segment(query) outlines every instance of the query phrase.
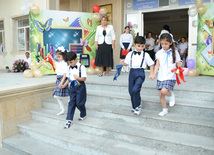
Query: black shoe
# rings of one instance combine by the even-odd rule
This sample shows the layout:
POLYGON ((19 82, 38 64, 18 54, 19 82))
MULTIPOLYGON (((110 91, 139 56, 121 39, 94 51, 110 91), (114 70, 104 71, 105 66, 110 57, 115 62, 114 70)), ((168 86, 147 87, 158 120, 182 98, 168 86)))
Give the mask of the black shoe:
POLYGON ((69 127, 73 124, 71 123, 73 122, 69 121, 65 124, 67 125, 63 128, 66 129, 71 128, 69 127))

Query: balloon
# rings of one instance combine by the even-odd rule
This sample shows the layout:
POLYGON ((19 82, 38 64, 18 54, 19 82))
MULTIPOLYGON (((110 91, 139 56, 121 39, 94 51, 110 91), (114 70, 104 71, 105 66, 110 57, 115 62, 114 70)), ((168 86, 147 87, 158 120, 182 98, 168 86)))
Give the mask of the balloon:
POLYGON ((203 5, 204 1, 205 0, 195 0, 195 5, 198 7, 202 5, 203 5))
POLYGON ((40 13, 40 10, 38 6, 34 4, 30 7, 30 12, 31 10, 32 14, 37 15, 40 13))
POLYGON ((128 22, 128 26, 131 28, 132 27, 132 23, 130 22, 128 22))
POLYGON ((39 78, 43 77, 43 71, 39 69, 37 69, 33 71, 33 75, 37 78, 39 78))
POLYGON ((101 72, 100 68, 96 67, 95 70, 96 74, 99 75, 101 74, 101 72))
POLYGON ((100 14, 98 13, 94 13, 92 17, 93 20, 95 21, 99 21, 100 19, 100 14))
POLYGON ((98 13, 100 11, 100 7, 98 5, 94 5, 92 9, 93 9, 94 13, 98 13))
POLYGON ((137 23, 136 25, 135 23, 133 26, 133 29, 137 29, 138 27, 137 23))
POLYGON ((193 59, 189 59, 187 62, 187 65, 188 69, 193 69, 195 66, 195 61, 193 59))
POLYGON ((193 7, 190 7, 188 11, 188 15, 192 17, 196 16, 198 12, 197 13, 197 9, 196 6, 191 6, 193 7))
POLYGON ((88 76, 89 75, 93 75, 94 73, 94 69, 92 68, 88 68, 87 71, 88 76))
POLYGON ((196 20, 192 21, 192 25, 193 27, 197 27, 198 23, 198 22, 199 21, 196 20))
POLYGON ((36 70, 38 67, 36 62, 31 62, 29 66, 32 71, 36 70))
POLYGON ((181 68, 185 71, 183 71, 183 75, 186 76, 188 75, 188 68, 181 68))
POLYGON ((35 0, 24 0, 25 5, 27 5, 29 7, 33 5, 34 1, 35 0))
POLYGON ((26 78, 32 78, 33 76, 33 74, 31 70, 29 69, 28 69, 23 72, 23 76, 26 78))
POLYGON ((206 11, 206 7, 204 6, 200 6, 197 8, 197 12, 200 14, 204 14, 206 11))
POLYGON ((193 77, 196 76, 197 72, 195 69, 189 69, 188 71, 188 75, 189 77, 193 77))
POLYGON ((24 5, 25 6, 21 6, 21 12, 25 15, 27 15, 29 12, 30 11, 28 6, 24 5))
POLYGON ((196 76, 199 76, 200 75, 200 71, 199 68, 195 68, 196 72, 196 76))
POLYGON ((103 8, 100 8, 99 12, 101 15, 105 15, 107 13, 107 9, 105 7, 101 7, 103 8))
POLYGON ((94 63, 95 63, 95 59, 94 57, 91 61, 91 65, 94 70, 96 67, 94 63))

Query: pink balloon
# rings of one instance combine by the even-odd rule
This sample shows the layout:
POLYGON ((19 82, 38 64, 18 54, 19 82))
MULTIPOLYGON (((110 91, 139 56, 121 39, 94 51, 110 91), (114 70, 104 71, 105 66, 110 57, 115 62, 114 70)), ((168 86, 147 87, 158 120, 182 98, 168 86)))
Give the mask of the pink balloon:
POLYGON ((183 75, 186 76, 188 75, 188 70, 190 69, 186 68, 181 68, 185 71, 183 71, 183 75))

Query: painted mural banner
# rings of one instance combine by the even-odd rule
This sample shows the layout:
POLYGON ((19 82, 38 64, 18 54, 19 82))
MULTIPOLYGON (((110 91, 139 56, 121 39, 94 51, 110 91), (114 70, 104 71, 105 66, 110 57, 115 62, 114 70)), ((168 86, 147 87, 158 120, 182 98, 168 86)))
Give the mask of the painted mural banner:
POLYGON ((196 67, 200 69, 200 73, 206 75, 214 75, 214 48, 213 44, 214 36, 214 30, 213 26, 214 18, 214 4, 212 3, 213 4, 205 5, 205 6, 207 10, 204 14, 200 15, 199 13, 198 18, 198 26, 197 45, 196 66, 196 67))
POLYGON ((93 13, 72 12, 68 11, 55 11, 47 10, 49 11, 41 10, 38 16, 31 13, 29 14, 30 30, 31 55, 31 59, 39 64, 42 62, 42 65, 39 65, 44 74, 55 74, 53 67, 47 60, 47 53, 51 53, 56 60, 55 54, 57 47, 63 46, 67 51, 71 51, 77 53, 78 59, 81 54, 88 54, 91 60, 96 57, 95 41, 95 37, 96 29, 99 23, 92 20, 93 13))

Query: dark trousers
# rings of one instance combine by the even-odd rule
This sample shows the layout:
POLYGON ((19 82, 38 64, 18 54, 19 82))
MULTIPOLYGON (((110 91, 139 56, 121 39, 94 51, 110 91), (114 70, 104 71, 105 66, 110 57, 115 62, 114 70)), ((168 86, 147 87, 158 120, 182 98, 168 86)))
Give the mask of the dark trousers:
POLYGON ((139 106, 140 106, 141 102, 141 98, 140 93, 142 85, 145 79, 145 73, 143 68, 138 69, 134 69, 132 67, 129 73, 129 93, 131 97, 132 107, 134 109, 139 106))
POLYGON ((86 110, 85 106, 86 100, 86 86, 84 82, 83 83, 82 81, 80 86, 75 86, 71 88, 70 89, 70 101, 68 107, 68 111, 66 120, 73 120, 73 118, 76 107, 79 109, 80 113, 80 117, 85 117, 86 115, 86 110))

